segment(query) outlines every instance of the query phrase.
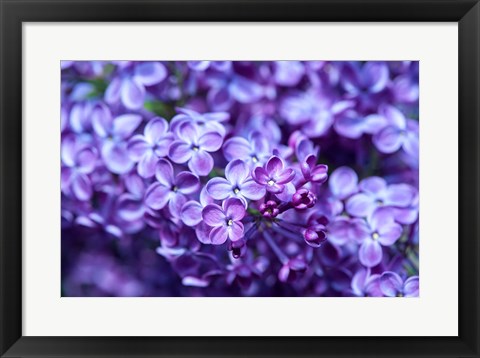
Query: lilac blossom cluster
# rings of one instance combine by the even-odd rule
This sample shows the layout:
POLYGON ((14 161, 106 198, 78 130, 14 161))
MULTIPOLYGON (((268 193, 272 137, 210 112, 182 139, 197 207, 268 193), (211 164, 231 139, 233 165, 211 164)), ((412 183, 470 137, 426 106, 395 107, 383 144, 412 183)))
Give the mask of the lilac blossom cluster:
POLYGON ((62 61, 61 91, 62 294, 68 296, 359 296, 410 297, 419 295, 418 260, 418 163, 419 159, 418 84, 418 62, 385 62, 272 61, 264 62, 196 61, 184 62, 62 61))

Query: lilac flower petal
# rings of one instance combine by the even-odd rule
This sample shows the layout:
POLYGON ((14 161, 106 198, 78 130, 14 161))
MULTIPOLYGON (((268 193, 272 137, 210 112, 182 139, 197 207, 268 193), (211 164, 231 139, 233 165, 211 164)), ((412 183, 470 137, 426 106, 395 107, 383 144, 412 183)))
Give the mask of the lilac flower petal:
POLYGON ((168 156, 169 150, 171 144, 174 140, 174 137, 172 133, 169 133, 163 137, 156 142, 156 144, 153 149, 154 153, 159 157, 164 157, 168 156))
POLYGON ((351 283, 351 287, 353 292, 356 296, 364 296, 364 291, 366 283, 367 278, 369 273, 369 269, 359 269, 355 274, 352 279, 351 283))
POLYGON ((197 191, 200 187, 200 183, 199 178, 195 175, 189 172, 183 172, 179 173, 176 178, 176 185, 178 189, 178 191, 186 195, 191 194, 197 191))
POLYGON ((205 176, 209 174, 213 168, 214 162, 212 156, 206 151, 201 150, 194 153, 188 164, 189 169, 194 173, 200 176, 205 176))
POLYGON ((199 131, 197 126, 193 122, 187 121, 189 122, 184 122, 177 127, 176 131, 176 135, 180 138, 185 142, 192 145, 198 145, 198 139, 199 131))
POLYGON ((348 138, 353 139, 357 139, 362 136, 365 129, 365 124, 364 119, 357 114, 355 116, 349 115, 345 115, 340 117, 335 121, 334 126, 335 131, 342 136, 348 138))
POLYGON ((167 71, 165 67, 162 63, 158 62, 143 62, 145 63, 138 64, 135 68, 135 78, 142 84, 146 86, 151 86, 159 83, 164 80, 167 76, 167 71))
POLYGON ((223 226, 225 223, 225 214, 222 208, 219 206, 215 204, 209 204, 203 209, 202 213, 202 217, 204 221, 207 225, 215 227, 218 226, 223 226))
POLYGON ((124 179, 126 189, 137 198, 143 197, 145 189, 145 185, 143 179, 139 176, 135 174, 132 173, 125 176, 124 179))
POLYGON ((222 145, 223 139, 222 135, 216 132, 209 132, 211 133, 206 133, 202 135, 199 139, 198 144, 200 147, 202 149, 209 152, 214 152, 220 149, 222 145))
POLYGON ((359 184, 360 190, 378 199, 383 198, 387 191, 387 185, 386 181, 382 178, 373 176, 362 180, 359 184))
POLYGON ((62 167, 61 170, 61 185, 62 191, 66 191, 69 188, 73 174, 73 170, 69 167, 62 167))
POLYGON ((136 199, 131 195, 127 194, 123 194, 123 195, 119 197, 117 205, 117 212, 120 218, 124 220, 129 221, 138 220, 142 218, 144 214, 144 207, 142 201, 136 199))
MULTIPOLYGON (((291 183, 287 183, 286 185, 282 185, 282 187, 283 187, 281 192, 275 192, 277 198, 283 201, 287 202, 291 201, 293 195, 296 191, 296 190, 295 186, 291 183)), ((272 187, 268 186, 267 189, 272 187)))
POLYGON ((348 228, 348 237, 352 240, 354 240, 360 243, 361 243, 365 240, 371 237, 371 232, 370 228, 365 220, 356 218, 352 218, 354 219, 350 219, 350 224, 348 228))
POLYGON ((224 226, 217 226, 212 229, 209 235, 209 238, 212 244, 216 245, 220 245, 224 243, 228 238, 229 234, 227 228, 224 226))
POLYGON ((328 227, 328 240, 332 243, 336 245, 342 246, 349 241, 349 235, 350 225, 349 220, 345 217, 336 217, 335 220, 330 223, 328 227))
POLYGON ((234 137, 227 140, 223 145, 223 152, 225 157, 228 161, 232 161, 234 159, 242 159, 244 160, 250 157, 251 147, 250 143, 244 138, 240 137, 234 137))
POLYGON ((404 116, 398 109, 393 106, 389 105, 385 105, 387 106, 382 106, 380 109, 380 113, 386 118, 389 124, 390 125, 400 130, 402 130, 406 129, 406 126, 407 122, 404 116))
POLYGON ((240 189, 240 193, 246 198, 252 200, 258 200, 262 199, 265 195, 266 194, 266 190, 264 186, 257 184, 254 180, 250 179, 244 182, 243 182, 240 189))
POLYGON ((394 211, 395 221, 399 222, 399 223, 404 225, 408 225, 412 224, 416 222, 418 218, 418 209, 413 207, 414 208, 395 208, 394 211))
POLYGON ((381 207, 376 209, 368 219, 368 221, 373 231, 384 231, 390 227, 394 222, 394 209, 387 207, 381 207))
POLYGON ((270 179, 265 169, 261 167, 257 167, 253 170, 252 174, 252 178, 259 184, 263 185, 267 185, 267 184, 270 179))
POLYGON ((239 159, 234 160, 228 163, 225 169, 225 175, 228 181, 233 184, 237 186, 242 183, 246 180, 249 174, 249 169, 246 163, 239 159))
POLYGON ((258 84, 246 78, 240 76, 236 76, 231 83, 229 87, 229 91, 232 97, 234 97, 238 102, 243 103, 252 103, 259 100, 263 96, 263 91, 262 87, 258 84))
POLYGON ((298 84, 305 72, 303 64, 299 61, 275 61, 275 67, 274 78, 276 83, 283 86, 294 86, 298 84))
POLYGON ((377 133, 382 129, 388 124, 386 119, 382 116, 376 114, 372 114, 365 117, 363 123, 363 130, 365 133, 372 134, 372 135, 377 133))
POLYGON ((382 246, 390 246, 394 244, 401 236, 403 231, 402 227, 399 224, 393 223, 387 226, 383 226, 379 231, 379 236, 378 240, 382 246))
POLYGON ((404 297, 418 297, 419 295, 419 277, 417 276, 412 276, 407 279, 404 283, 403 288, 403 293, 404 297))
MULTIPOLYGON (((92 109, 91 118, 91 123, 93 128, 95 132, 98 136, 103 138, 107 137, 110 132, 111 134, 112 128, 112 116, 110 110, 104 105, 97 105, 92 109)), ((75 105, 72 109, 70 116, 70 120, 72 121, 72 117, 76 108, 79 108, 80 105, 75 105)), ((77 120, 80 121, 80 119, 77 120)))
POLYGON ((156 169, 155 175, 157 180, 164 186, 169 188, 173 185, 174 181, 174 173, 172 164, 167 160, 165 159, 160 159, 157 164, 156 169))
POLYGON ((122 83, 121 79, 116 77, 110 82, 105 92, 104 97, 105 101, 109 104, 115 104, 119 102, 122 83))
POLYGON ((125 114, 117 117, 113 120, 113 133, 121 138, 126 138, 130 137, 135 130, 139 126, 142 121, 142 116, 135 114, 125 114))
POLYGON ((128 142, 128 146, 127 146, 130 158, 134 161, 137 162, 146 154, 146 152, 151 150, 151 146, 145 141, 145 137, 141 135, 134 135, 128 142))
POLYGON ((372 213, 375 210, 376 206, 374 199, 372 197, 362 193, 358 193, 349 198, 346 203, 346 211, 351 215, 358 217, 366 217, 372 213))
POLYGON ((87 174, 91 173, 95 168, 96 164, 97 156, 96 150, 92 148, 84 148, 78 152, 76 156, 77 168, 79 172, 87 174))
POLYGON ((414 199, 416 194, 415 189, 411 186, 407 184, 391 184, 388 189, 385 200, 388 205, 400 207, 405 207, 410 205, 414 199))
POLYGON ((71 185, 73 193, 78 200, 88 200, 91 198, 93 191, 91 182, 88 176, 84 174, 77 174, 72 177, 71 185))
POLYGON ((131 170, 134 165, 133 161, 131 161, 128 155, 128 151, 126 147, 126 143, 116 143, 111 141, 107 141, 102 145, 101 152, 102 157, 108 169, 112 172, 116 174, 122 174, 126 173, 131 170))
POLYGON ((319 183, 319 184, 323 183, 327 180, 328 176, 328 166, 324 165, 318 165, 312 170, 311 175, 311 181, 315 183, 319 183))
POLYGON ((216 177, 218 178, 213 178, 208 182, 206 186, 206 190, 211 197, 216 200, 222 200, 226 198, 231 195, 232 191, 232 185, 226 179, 216 177))
POLYGON ((201 204, 196 201, 191 200, 185 203, 181 210, 180 217, 184 224, 192 227, 198 224, 202 221, 202 210, 203 208, 201 204))
POLYGON ((359 249, 359 259, 362 265, 369 267, 373 267, 377 265, 381 262, 383 254, 381 245, 376 241, 370 238, 366 238, 368 239, 364 240, 359 249))
POLYGON ((228 231, 228 238, 232 241, 236 241, 240 240, 243 236, 244 231, 244 227, 242 223, 238 221, 234 221, 232 225, 228 231))
POLYGON ((223 209, 227 218, 231 219, 235 221, 241 220, 245 215, 246 211, 243 202, 238 199, 234 198, 230 198, 230 199, 225 200, 223 204, 223 209))
POLYGON ((279 173, 279 174, 276 178, 276 182, 279 184, 285 184, 291 182, 295 176, 295 174, 296 174, 294 170, 290 168, 288 168, 279 173))
POLYGON ((265 169, 270 176, 271 176, 283 170, 284 166, 284 164, 282 160, 277 156, 272 156, 267 162, 265 166, 265 169))
POLYGON ((149 207, 155 210, 159 210, 165 207, 170 199, 172 193, 170 189, 164 186, 159 183, 153 183, 147 190, 145 194, 145 204, 149 207))
POLYGON ((74 136, 68 136, 64 138, 63 139, 61 145, 61 158, 64 164, 70 167, 74 167, 76 163, 76 141, 74 136))
POLYGON ((150 178, 154 176, 156 171, 156 167, 158 160, 158 159, 155 154, 151 151, 150 151, 146 153, 145 154, 138 163, 137 167, 137 171, 140 176, 144 178, 150 178))
POLYGON ((155 144, 167 133, 168 129, 168 125, 167 121, 163 118, 159 117, 155 117, 146 124, 144 131, 144 135, 147 141, 151 144, 155 144))
POLYGON ((181 214, 181 210, 183 206, 187 201, 187 198, 181 193, 176 192, 178 193, 173 193, 170 195, 170 199, 168 204, 169 210, 172 216, 176 218, 179 218, 181 214))
POLYGON ((368 79, 367 82, 371 92, 373 93, 377 93, 383 90, 386 86, 389 80, 389 73, 388 68, 384 62, 376 61, 370 61, 365 64, 362 70, 363 70, 364 77, 368 79))
POLYGON ((176 163, 184 163, 190 160, 191 159, 194 152, 192 149, 191 145, 182 141, 174 141, 170 146, 169 150, 168 155, 171 160, 176 163))
POLYGON ((378 150, 384 153, 388 154, 393 153, 397 151, 401 148, 403 142, 403 138, 401 132, 396 128, 392 126, 387 126, 373 136, 373 141, 378 150))
POLYGON ((143 105, 145 94, 145 90, 142 84, 137 81, 138 80, 132 79, 124 79, 121 86, 120 95, 122 102, 125 106, 125 107, 129 109, 134 110, 141 108, 143 105))
POLYGON ((399 275, 393 272, 387 271, 382 274, 380 278, 380 288, 384 295, 390 297, 396 297, 398 293, 401 293, 402 289, 403 282, 399 275))
POLYGON ((196 226, 195 231, 196 236, 199 241, 204 244, 212 244, 212 243, 209 236, 212 229, 213 228, 207 225, 202 221, 200 221, 200 223, 196 226))
POLYGON ((356 173, 351 168, 347 167, 338 168, 330 175, 329 184, 330 189, 335 196, 340 199, 344 199, 357 191, 358 177, 356 173))

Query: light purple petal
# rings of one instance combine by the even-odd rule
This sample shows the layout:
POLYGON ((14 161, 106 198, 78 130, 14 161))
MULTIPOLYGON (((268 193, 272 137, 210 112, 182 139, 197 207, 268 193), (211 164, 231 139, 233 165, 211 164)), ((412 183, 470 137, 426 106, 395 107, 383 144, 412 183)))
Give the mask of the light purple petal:
POLYGON ((108 169, 112 172, 116 174, 122 174, 126 173, 131 170, 134 165, 134 162, 130 160, 126 146, 126 142, 120 143, 116 143, 112 141, 107 141, 102 145, 101 152, 102 157, 108 169))
POLYGON ((126 108, 133 110, 139 109, 144 105, 145 89, 141 83, 134 79, 126 79, 122 82, 120 94, 122 102, 126 108))
POLYGON ((399 150, 403 144, 404 138, 399 130, 392 126, 388 126, 383 129, 373 136, 373 142, 380 152, 388 154, 393 153, 399 150))
POLYGON ((199 131, 198 127, 194 124, 194 122, 187 121, 182 123, 175 129, 177 136, 187 143, 189 144, 193 144, 198 145, 198 141, 199 131))
POLYGON ((225 169, 225 175, 228 181, 233 185, 238 186, 246 180, 249 174, 249 169, 246 163, 239 159, 234 160, 228 163, 225 169))
POLYGON ((91 197, 93 192, 91 182, 88 176, 83 174, 77 174, 72 177, 71 186, 73 192, 75 196, 78 200, 89 200, 91 197))
POLYGON ((206 188, 206 190, 211 197, 216 200, 222 200, 226 198, 232 194, 233 193, 232 186, 226 179, 222 178, 213 178, 207 183, 206 188))
POLYGON ((135 174, 131 173, 133 174, 129 174, 125 175, 124 180, 125 186, 128 191, 136 197, 139 198, 143 197, 145 189, 145 185, 143 179, 139 176, 135 174))
POLYGON ((164 65, 159 62, 145 62, 140 64, 136 65, 135 70, 135 78, 141 83, 146 86, 151 86, 159 83, 164 80, 167 76, 167 71, 164 65))
POLYGON ((356 296, 364 296, 364 291, 367 278, 369 273, 369 269, 359 269, 355 274, 352 279, 351 283, 351 287, 353 292, 356 296))
POLYGON ((117 205, 117 212, 120 218, 124 220, 129 221, 138 220, 142 218, 144 214, 144 207, 142 201, 138 200, 130 194, 124 194, 119 197, 117 205))
POLYGON ((388 205, 402 207, 406 207, 410 205, 414 199, 416 195, 416 190, 411 186, 407 184, 391 184, 388 188, 385 199, 385 204, 388 205))
POLYGON ((157 164, 156 169, 155 175, 157 180, 164 186, 169 188, 173 186, 174 180, 174 173, 172 164, 167 160, 165 159, 160 159, 157 164))
POLYGON ((358 177, 356 173, 351 168, 347 167, 338 168, 330 175, 329 184, 330 189, 335 196, 340 199, 344 199, 357 191, 358 177))
POLYGON ((141 135, 134 135, 128 142, 128 146, 127 146, 130 158, 134 161, 137 162, 146 154, 146 152, 151 150, 151 146, 145 141, 145 137, 141 135))
POLYGON ((94 169, 96 165, 97 155, 97 151, 93 148, 86 148, 84 149, 79 151, 76 156, 77 168, 79 172, 87 174, 91 173, 94 169))
POLYGON ((209 238, 212 244, 217 245, 219 245, 224 244, 228 237, 228 231, 226 227, 224 226, 217 226, 219 227, 214 227, 211 231, 209 235, 209 238))
POLYGON ((145 194, 145 204, 149 207, 155 210, 159 210, 165 207, 170 199, 172 193, 170 189, 164 186, 159 183, 153 183, 147 190, 145 194))
POLYGON ((145 127, 144 131, 144 135, 147 141, 151 144, 155 144, 167 133, 168 129, 168 122, 164 118, 156 117, 149 121, 145 127))
MULTIPOLYGON (((96 134, 100 137, 104 138, 108 136, 108 134, 112 132, 112 116, 110 111, 108 107, 104 105, 96 105, 92 110, 91 116, 91 120, 92 126, 96 134)), ((72 121, 72 116, 74 115, 74 111, 79 105, 75 105, 72 109, 70 116, 70 120, 72 121)))
POLYGON ((200 150, 202 151, 194 152, 191 159, 188 163, 188 166, 191 171, 196 174, 200 176, 207 176, 211 171, 213 169, 214 163, 212 156, 208 152, 200 150))
POLYGON ((192 227, 198 224, 202 221, 202 209, 203 209, 201 204, 197 202, 192 200, 185 203, 182 208, 181 212, 180 217, 184 224, 192 227))
POLYGON ((376 114, 372 114, 367 116, 366 116, 363 123, 363 130, 365 133, 372 134, 372 135, 377 133, 382 129, 388 124, 386 119, 382 116, 376 114))
POLYGON ((76 158, 76 143, 75 136, 66 136, 62 139, 61 148, 61 158, 64 164, 70 167, 74 167, 76 163, 75 156, 76 158))
POLYGON ((403 282, 399 275, 393 272, 387 271, 382 274, 380 278, 380 288, 384 295, 390 297, 396 297, 398 293, 401 293, 403 282))
POLYGON ((218 226, 223 226, 225 223, 225 214, 222 208, 219 206, 215 204, 209 204, 203 209, 202 213, 202 217, 204 221, 207 225, 215 227, 218 226))
POLYGON ((198 141, 198 144, 201 149, 210 152, 214 152, 220 149, 222 145, 223 140, 223 136, 216 132, 209 132, 211 133, 206 133, 201 136, 198 141))
POLYGON ((246 104, 255 102, 261 98, 263 94, 263 90, 261 86, 255 82, 240 76, 236 76, 230 84, 229 89, 231 96, 235 98, 238 102, 246 104))
POLYGON ((115 104, 119 102, 122 82, 120 78, 116 77, 109 83, 109 84, 105 92, 104 98, 107 103, 110 104, 115 104))
POLYGON ((389 79, 389 73, 387 65, 383 62, 377 61, 369 61, 364 65, 362 69, 362 73, 364 80, 364 84, 368 86, 371 92, 376 93, 380 92, 385 88, 388 83, 389 79))
POLYGON ((200 187, 200 183, 199 178, 195 175, 189 172, 184 171, 179 173, 176 178, 176 185, 178 189, 178 191, 186 195, 191 194, 197 191, 200 187))
POLYGON ((170 195, 170 199, 168 204, 170 213, 174 217, 179 218, 181 214, 181 210, 183 206, 187 201, 187 198, 182 193, 176 192, 178 193, 173 193, 170 195))
POLYGON ((142 116, 135 114, 125 114, 117 117, 113 120, 113 133, 121 138, 129 138, 138 127, 142 121, 142 116))
POLYGON ((350 225, 349 220, 345 217, 336 217, 328 226, 328 240, 332 243, 336 245, 343 245, 349 241, 349 237, 350 225))
POLYGON ((380 109, 380 113, 386 118, 389 124, 390 125, 400 130, 402 130, 406 129, 407 122, 403 114, 396 108, 390 105, 385 105, 387 106, 382 106, 380 109))
POLYGON ((266 194, 266 190, 264 186, 260 185, 253 180, 254 179, 250 179, 241 184, 240 193, 246 198, 252 200, 258 200, 262 199, 265 195, 266 194))
POLYGON ((293 86, 297 85, 303 76, 305 72, 304 65, 299 61, 275 61, 275 68, 274 77, 276 84, 284 86, 293 86))
POLYGON ((231 241, 235 241, 240 240, 243 236, 244 231, 244 227, 242 223, 237 221, 235 222, 233 222, 232 226, 228 228, 228 236, 231 241))
POLYGON ((284 170, 277 175, 275 179, 278 184, 285 184, 291 182, 295 176, 295 172, 293 169, 289 168, 288 168, 284 170))
POLYGON ((377 265, 381 262, 383 254, 381 245, 376 241, 370 238, 366 238, 361 245, 359 251, 359 259, 362 265, 369 267, 373 267, 377 265))
POLYGON ((154 176, 156 171, 156 166, 158 161, 158 157, 151 151, 150 151, 146 153, 145 154, 138 163, 137 167, 137 171, 140 176, 144 178, 150 178, 154 176))
POLYGON ((235 221, 238 221, 242 219, 245 215, 245 207, 242 201, 238 199, 234 198, 230 198, 230 199, 225 200, 223 204, 223 209, 225 213, 226 217, 235 221))
POLYGON ((250 143, 246 139, 242 137, 234 137, 229 139, 224 143, 223 147, 223 151, 225 158, 229 161, 236 159, 241 159, 245 160, 250 157, 251 147, 250 143))
POLYGON ((377 231, 380 232, 385 230, 389 227, 394 223, 394 212, 392 208, 386 207, 381 207, 376 209, 368 219, 369 224, 373 231, 377 231))
MULTIPOLYGON (((275 193, 277 198, 281 200, 281 201, 285 201, 287 202, 291 201, 293 195, 296 191, 296 190, 295 186, 291 183, 288 183, 283 186, 283 191, 282 191, 279 193, 275 193)), ((267 189, 272 187, 268 186, 267 189)))
POLYGON ((419 277, 417 276, 412 276, 407 279, 404 284, 403 291, 404 297, 418 297, 419 295, 419 277))
POLYGON ((382 246, 390 246, 394 244, 401 236, 403 231, 402 227, 399 224, 395 223, 391 223, 391 224, 387 226, 383 226, 378 232, 379 236, 378 240, 382 246))
POLYGON ((282 171, 284 167, 284 163, 283 162, 280 158, 276 156, 272 156, 267 162, 265 166, 265 169, 267 173, 271 176, 278 172, 282 171))
POLYGON ((377 199, 383 199, 386 193, 387 189, 387 185, 386 181, 382 178, 373 176, 375 177, 370 177, 362 180, 359 184, 360 190, 364 192, 377 199))
POLYGON ((168 155, 170 159, 176 163, 184 163, 190 160, 191 159, 194 152, 192 149, 191 145, 182 141, 174 141, 170 146, 168 155))
POLYGON ((269 177, 267 172, 266 171, 263 167, 257 167, 253 170, 252 174, 252 178, 258 183, 262 185, 267 185, 268 180, 269 182, 269 177))
POLYGON ((362 193, 358 193, 349 198, 346 203, 346 211, 351 215, 358 217, 366 217, 374 211, 376 207, 375 201, 372 197, 362 193))

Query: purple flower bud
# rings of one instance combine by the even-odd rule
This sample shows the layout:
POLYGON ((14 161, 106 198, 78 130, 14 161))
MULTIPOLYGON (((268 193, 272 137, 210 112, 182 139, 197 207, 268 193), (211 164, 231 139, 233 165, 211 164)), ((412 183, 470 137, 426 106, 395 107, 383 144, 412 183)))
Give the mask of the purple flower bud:
POLYGON ((326 240, 326 234, 324 231, 320 230, 316 230, 312 228, 307 228, 303 233, 304 238, 306 243, 310 246, 316 248, 320 247, 326 240))
POLYGON ((299 188, 295 193, 292 198, 292 203, 295 208, 301 210, 313 207, 316 203, 317 199, 315 195, 312 192, 305 188, 299 188))
POLYGON ((275 218, 279 213, 278 205, 275 201, 271 200, 270 200, 265 203, 261 204, 259 209, 262 216, 266 218, 271 219, 275 218))

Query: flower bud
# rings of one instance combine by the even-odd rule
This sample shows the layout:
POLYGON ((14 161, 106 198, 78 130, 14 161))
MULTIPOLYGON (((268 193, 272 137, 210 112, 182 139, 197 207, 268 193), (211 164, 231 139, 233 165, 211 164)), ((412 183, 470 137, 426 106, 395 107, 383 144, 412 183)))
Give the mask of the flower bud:
POLYGON ((261 204, 259 209, 262 216, 266 218, 271 219, 275 218, 279 213, 278 205, 275 201, 271 200, 270 200, 265 203, 261 204))
POLYGON ((305 242, 310 246, 316 248, 320 247, 326 240, 326 234, 325 232, 320 230, 316 231, 312 228, 311 228, 304 230, 303 234, 305 242))
POLYGON ((312 192, 305 188, 299 188, 295 193, 292 198, 292 203, 295 208, 301 210, 313 207, 315 204, 317 199, 316 197, 312 192))

